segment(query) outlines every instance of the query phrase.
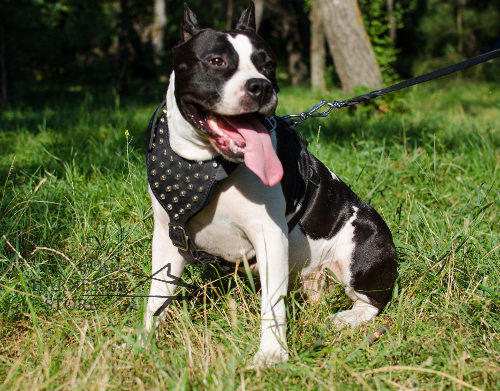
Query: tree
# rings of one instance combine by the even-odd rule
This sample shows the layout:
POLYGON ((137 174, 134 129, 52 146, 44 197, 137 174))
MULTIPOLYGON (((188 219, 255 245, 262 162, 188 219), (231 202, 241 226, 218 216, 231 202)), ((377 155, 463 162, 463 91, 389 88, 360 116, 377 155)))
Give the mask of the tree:
POLYGON ((313 90, 326 90, 325 75, 326 54, 325 39, 321 14, 321 9, 320 0, 311 0, 311 6, 309 16, 311 27, 310 52, 310 66, 311 86, 313 90))
POLYGON ((151 32, 151 40, 155 56, 154 58, 156 65, 159 65, 161 56, 164 54, 164 33, 167 20, 166 15, 165 0, 154 0, 154 8, 153 6, 154 15, 152 27, 151 32))
POLYGON ((382 84, 382 76, 372 47, 364 26, 357 0, 323 0, 320 4, 324 28, 329 48, 333 58, 342 86, 344 92, 353 92, 355 86, 364 86, 372 88, 380 88, 382 84))

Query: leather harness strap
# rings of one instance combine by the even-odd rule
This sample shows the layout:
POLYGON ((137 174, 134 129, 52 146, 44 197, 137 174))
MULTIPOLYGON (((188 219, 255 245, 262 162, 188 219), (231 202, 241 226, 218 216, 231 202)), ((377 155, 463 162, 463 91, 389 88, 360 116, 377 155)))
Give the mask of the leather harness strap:
MULTIPOLYGON (((169 216, 169 235, 174 245, 180 250, 189 255, 188 262, 198 266, 212 264, 223 271, 229 270, 233 264, 221 258, 198 249, 190 239, 187 230, 188 221, 202 210, 216 194, 219 182, 225 179, 237 168, 239 164, 226 160, 220 155, 213 159, 204 161, 193 161, 185 159, 174 152, 170 146, 167 119, 166 103, 164 100, 156 110, 149 123, 147 137, 147 161, 148 181, 152 192, 157 200, 169 216)), ((314 192, 319 185, 319 174, 308 164, 309 175, 300 207, 288 224, 289 232, 294 228, 306 211, 310 200, 314 192)), ((274 124, 272 120, 268 128, 274 124)))

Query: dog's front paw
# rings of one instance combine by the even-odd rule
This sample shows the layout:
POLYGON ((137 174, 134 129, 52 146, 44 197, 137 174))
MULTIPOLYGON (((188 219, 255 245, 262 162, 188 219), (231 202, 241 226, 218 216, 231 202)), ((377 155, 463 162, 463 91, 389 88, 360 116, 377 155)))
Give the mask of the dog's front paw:
POLYGON ((280 347, 280 348, 269 350, 259 350, 254 357, 253 361, 254 367, 266 367, 285 361, 289 360, 289 355, 287 351, 280 347))

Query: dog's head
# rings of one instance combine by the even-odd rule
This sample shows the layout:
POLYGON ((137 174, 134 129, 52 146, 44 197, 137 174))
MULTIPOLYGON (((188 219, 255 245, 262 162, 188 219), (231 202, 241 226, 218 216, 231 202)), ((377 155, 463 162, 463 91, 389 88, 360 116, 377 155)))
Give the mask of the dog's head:
POLYGON ((215 149, 226 158, 233 161, 243 162, 267 185, 274 185, 281 180, 283 169, 272 147, 270 135, 262 123, 264 117, 273 115, 277 106, 276 57, 265 42, 256 34, 254 6, 253 2, 242 14, 235 28, 228 31, 219 31, 208 28, 201 28, 194 13, 185 4, 183 27, 183 41, 174 48, 175 95, 176 103, 185 119, 193 125, 203 136, 207 138, 215 149))

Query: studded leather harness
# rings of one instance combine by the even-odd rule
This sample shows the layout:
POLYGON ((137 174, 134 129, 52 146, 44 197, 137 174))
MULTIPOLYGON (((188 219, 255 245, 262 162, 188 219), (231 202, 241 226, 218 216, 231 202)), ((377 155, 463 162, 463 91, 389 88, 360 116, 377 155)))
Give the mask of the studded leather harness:
MULTIPOLYGON (((153 194, 170 217, 169 235, 174 245, 180 250, 188 254, 188 262, 198 266, 212 264, 224 271, 229 270, 234 265, 221 258, 197 249, 194 243, 190 240, 187 230, 188 221, 203 209, 217 192, 219 182, 226 178, 237 168, 239 164, 228 161, 220 155, 213 159, 204 161, 194 161, 183 158, 174 152, 170 146, 167 121, 166 101, 163 101, 157 108, 150 121, 147 134, 147 161, 148 181, 153 194)), ((305 212, 312 194, 319 185, 319 175, 307 164, 308 177, 302 199, 299 203, 300 207, 288 224, 289 232, 298 223, 305 212)), ((267 129, 271 132, 277 124, 268 119, 267 129)), ((307 144, 303 139, 306 153, 307 144)))

